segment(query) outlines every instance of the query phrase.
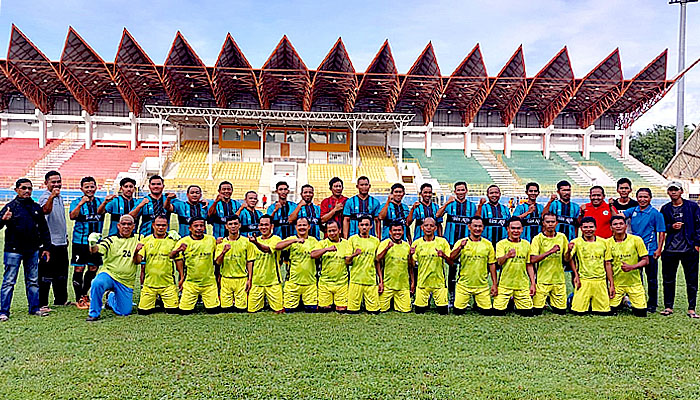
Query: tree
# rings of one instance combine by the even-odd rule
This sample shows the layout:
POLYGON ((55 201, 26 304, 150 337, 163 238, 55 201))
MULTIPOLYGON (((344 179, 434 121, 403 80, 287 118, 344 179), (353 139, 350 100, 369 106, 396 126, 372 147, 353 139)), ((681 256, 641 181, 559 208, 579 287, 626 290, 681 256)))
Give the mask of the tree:
MULTIPOLYGON (((659 173, 663 171, 675 154, 675 126, 671 126, 655 125, 652 129, 648 129, 646 132, 640 133, 630 139, 630 154, 644 164, 649 166, 659 173)), ((692 131, 689 127, 685 127, 685 140, 689 137, 692 131)))

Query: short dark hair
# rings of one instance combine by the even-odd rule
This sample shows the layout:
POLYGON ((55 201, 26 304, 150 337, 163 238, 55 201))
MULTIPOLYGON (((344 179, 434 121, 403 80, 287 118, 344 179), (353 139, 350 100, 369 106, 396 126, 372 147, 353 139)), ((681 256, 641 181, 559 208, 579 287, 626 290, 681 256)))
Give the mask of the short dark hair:
POLYGON ((186 193, 189 193, 190 189, 194 188, 198 188, 200 191, 201 192, 202 190, 200 186, 198 185, 189 185, 186 190, 186 193))
POLYGON ((483 218, 480 216, 476 216, 476 215, 470 218, 470 220, 469 224, 470 224, 474 221, 481 221, 483 224, 483 218))
POLYGON ((204 217, 200 216, 194 216, 189 219, 189 225, 192 225, 194 222, 201 221, 205 222, 206 225, 206 220, 204 217))
POLYGON ((611 224, 616 220, 623 220, 621 221, 626 222, 625 217, 622 215, 613 215, 610 220, 611 224))
POLYGON ((372 224, 372 218, 370 216, 366 215, 363 215, 358 218, 358 224, 365 220, 369 221, 370 225, 372 224))
POLYGON ((274 225, 273 218, 272 216, 268 214, 263 214, 259 219, 259 221, 262 221, 264 219, 269 219, 271 225, 274 225))
POLYGON ((389 227, 391 228, 396 227, 400 227, 405 228, 404 223, 398 220, 393 220, 389 223, 389 227))
POLYGON ((526 191, 530 189, 529 188, 534 186, 539 192, 540 188, 540 187, 538 183, 534 182, 528 182, 525 187, 526 191))
POLYGON ((652 192, 650 188, 642 187, 644 188, 639 188, 636 193, 638 196, 640 192, 646 192, 651 197, 649 198, 653 197, 652 192))
POLYGON ((285 181, 278 181, 276 184, 275 188, 278 189, 279 189, 279 187, 283 185, 286 186, 288 187, 286 188, 289 188, 289 184, 285 181))
POLYGON ((544 221, 544 218, 550 216, 555 218, 556 219, 557 219, 557 215, 554 213, 550 211, 547 212, 542 214, 542 221, 544 221))
POLYGON ((432 191, 432 187, 433 188, 431 184, 426 182, 427 183, 423 183, 420 187, 419 193, 420 192, 421 192, 426 188, 430 187, 432 191))
POLYGON ((617 181, 616 186, 618 188, 623 184, 627 183, 630 187, 630 189, 632 188, 632 184, 631 180, 625 177, 624 177, 622 178, 621 178, 617 181))
POLYGON ((357 180, 358 185, 360 181, 365 180, 369 183, 370 183, 370 181, 368 177, 363 175, 363 176, 358 177, 357 180))
POLYGON ((466 182, 464 181, 459 181, 455 183, 454 184, 454 189, 455 189, 459 186, 461 185, 466 186, 464 187, 468 189, 468 186, 466 182))
POLYGON ((163 219, 167 221, 165 222, 169 222, 169 218, 164 214, 159 214, 155 216, 154 221, 158 219, 163 219))
POLYGON ((61 175, 58 171, 52 170, 50 171, 48 171, 45 175, 45 181, 48 181, 50 177, 54 176, 58 175, 57 176, 61 177, 61 175))
POLYGON ((564 187, 571 187, 571 185, 569 181, 565 180, 562 180, 558 182, 556 186, 557 188, 557 190, 561 190, 564 187))
POLYGON ((328 226, 335 224, 339 229, 340 227, 339 223, 335 220, 330 220, 326 222, 326 228, 330 227, 328 226))
POLYGON ((593 192, 592 191, 597 189, 601 190, 603 196, 605 196, 605 192, 603 187, 599 185, 594 185, 596 186, 592 186, 589 190, 589 194, 593 192))
POLYGON ((83 177, 80 181, 80 186, 82 187, 85 183, 92 182, 96 184, 96 181, 94 177, 90 176, 85 176, 87 177, 83 177))
POLYGON ((240 221, 240 217, 238 215, 234 214, 232 215, 231 215, 226 218, 226 222, 235 221, 240 221))
POLYGON ((153 175, 148 178, 148 182, 150 183, 154 180, 159 179, 157 180, 161 180, 161 182, 164 182, 164 179, 160 176, 156 174, 157 175, 153 175))
POLYGON ((133 178, 127 177, 120 179, 120 187, 124 187, 123 186, 128 183, 132 183, 135 187, 136 186, 136 182, 133 178))
POLYGON ((299 216, 295 222, 295 226, 299 221, 304 220, 310 225, 310 222, 308 218, 304 216, 299 216))
POLYGON ((486 191, 488 194, 488 191, 492 188, 497 188, 500 192, 500 188, 495 184, 490 184, 492 185, 488 186, 486 191))
POLYGON ((26 178, 21 178, 16 181, 15 188, 19 188, 23 183, 32 183, 30 179, 26 178))
POLYGON ((312 185, 308 184, 303 184, 305 185, 302 185, 300 190, 302 193, 304 189, 307 188, 312 188, 310 189, 314 190, 314 187, 312 185))
POLYGON ((252 193, 252 194, 256 194, 257 196, 257 192, 254 191, 254 190, 250 190, 246 192, 244 196, 244 199, 246 199, 248 195, 252 193))
POLYGON ((392 185, 390 189, 390 192, 392 192, 396 189, 402 189, 405 193, 405 188, 403 184, 399 183, 396 183, 392 185))
POLYGON ((510 225, 514 222, 520 222, 522 226, 523 224, 524 226, 523 221, 520 217, 515 216, 510 218, 506 221, 506 227, 510 227, 510 225))
POLYGON ((342 179, 338 177, 334 177, 329 180, 329 188, 332 188, 333 185, 338 182, 342 185, 344 186, 342 179))
POLYGON ((595 227, 596 225, 597 227, 597 222, 594 217, 588 216, 581 219, 581 226, 585 223, 593 223, 595 227))
POLYGON ((231 182, 227 181, 223 181, 219 183, 218 188, 219 192, 222 189, 223 185, 230 185, 233 189, 233 186, 231 182))

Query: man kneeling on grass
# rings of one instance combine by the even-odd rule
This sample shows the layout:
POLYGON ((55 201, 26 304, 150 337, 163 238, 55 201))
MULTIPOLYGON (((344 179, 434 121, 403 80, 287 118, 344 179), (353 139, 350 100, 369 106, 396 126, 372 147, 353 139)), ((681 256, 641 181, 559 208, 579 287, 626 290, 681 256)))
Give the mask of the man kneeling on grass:
POLYGON ((90 234, 88 238, 91 254, 100 253, 103 259, 103 263, 91 284, 89 316, 87 322, 97 321, 100 316, 103 304, 103 297, 106 291, 110 291, 107 297, 107 304, 117 315, 124 316, 128 315, 132 312, 133 288, 138 268, 138 264, 134 262, 133 255, 139 243, 140 235, 134 235, 135 225, 134 218, 127 214, 121 216, 117 225, 117 233, 100 240, 100 234, 96 232, 90 234))
POLYGON ((220 304, 215 273, 214 260, 217 243, 214 237, 206 234, 206 222, 202 216, 191 217, 189 227, 190 235, 179 240, 170 254, 170 258, 175 260, 178 271, 185 271, 185 275, 180 275, 178 286, 182 290, 179 307, 180 313, 189 314, 193 312, 198 299, 201 296, 205 309, 208 313, 217 313, 220 308, 220 304))
POLYGON ((354 251, 346 259, 346 264, 351 265, 349 273, 348 304, 348 312, 353 313, 359 313, 363 300, 367 312, 372 313, 379 313, 380 308, 379 303, 379 293, 383 291, 383 283, 381 279, 381 271, 379 268, 379 264, 376 260, 376 255, 380 240, 374 236, 370 236, 370 229, 372 225, 372 219, 368 216, 361 216, 358 221, 358 234, 352 236, 348 239, 354 251))
POLYGON ((314 236, 308 236, 311 228, 308 217, 296 217, 296 236, 277 243, 275 247, 276 251, 289 250, 289 267, 287 275, 287 280, 284 286, 284 307, 286 312, 298 311, 302 301, 304 308, 307 312, 313 312, 317 310, 318 302, 318 291, 316 279, 316 265, 315 260, 311 258, 310 254, 316 247, 318 242, 314 236))
POLYGON ((522 220, 518 217, 512 217, 506 222, 507 238, 498 242, 496 246, 496 260, 501 269, 496 296, 493 303, 494 315, 503 315, 512 296, 516 313, 525 316, 531 316, 533 307, 532 296, 536 294, 536 289, 534 269, 530 260, 530 246, 528 242, 520 238, 523 228, 522 220))
POLYGON ((326 231, 327 238, 318 243, 317 248, 310 253, 311 258, 321 260, 321 268, 318 283, 318 303, 319 311, 324 312, 328 312, 332 310, 331 306, 335 306, 335 310, 339 312, 343 312, 347 309, 348 299, 348 269, 344 258, 352 253, 352 248, 348 240, 340 238, 340 229, 338 224, 334 219, 327 222, 326 231))
POLYGON ((616 296, 611 263, 612 257, 609 243, 604 239, 596 236, 596 220, 592 217, 584 217, 581 221, 582 236, 570 241, 569 248, 571 252, 575 291, 572 301, 571 310, 573 314, 583 314, 591 310, 596 314, 610 314, 610 300, 616 296))
POLYGON ((272 217, 269 215, 263 215, 259 220, 260 238, 252 234, 249 238, 250 243, 255 247, 255 260, 248 272, 248 312, 257 312, 263 308, 266 300, 270 308, 276 313, 284 313, 284 302, 281 276, 279 268, 279 260, 280 252, 275 250, 275 246, 281 241, 280 237, 273 235, 273 228, 272 217))
MULTIPOLYGON (((178 313, 178 287, 176 283, 173 264, 170 254, 180 237, 176 231, 167 232, 168 226, 168 219, 163 215, 158 215, 152 222, 153 234, 143 238, 136 248, 134 254, 134 263, 142 265, 140 279, 142 286, 137 310, 139 314, 149 314, 156 311, 156 300, 159 295, 161 299, 166 313, 178 313)), ((181 263, 178 270, 179 276, 183 275, 181 263)))
POLYGON ((627 226, 624 216, 616 215, 611 218, 611 227, 614 235, 608 241, 612 258, 612 270, 616 291, 615 295, 610 301, 610 305, 613 312, 619 311, 622 307, 623 296, 628 295, 634 315, 645 318, 647 311, 646 293, 641 280, 640 269, 648 265, 648 252, 642 237, 627 233, 627 226))
POLYGON ((422 223, 423 237, 415 240, 409 252, 409 262, 413 263, 414 258, 418 268, 417 285, 414 304, 416 314, 426 313, 430 306, 431 295, 439 314, 444 315, 448 314, 448 295, 447 280, 445 272, 445 262, 452 263, 449 255, 450 251, 450 245, 444 238, 436 236, 437 225, 435 220, 431 217, 426 217, 422 223))
POLYGON ((229 235, 218 244, 216 252, 217 256, 216 263, 219 267, 219 279, 221 307, 223 312, 246 312, 248 305, 248 295, 246 287, 249 267, 251 269, 255 254, 255 249, 248 239, 240 234, 241 224, 239 216, 235 214, 227 217, 224 229, 229 235))
POLYGON ((411 294, 415 292, 415 287, 414 268, 409 262, 409 258, 410 244, 404 238, 404 223, 396 220, 389 223, 389 229, 390 237, 381 242, 377 250, 377 260, 383 268, 380 271, 380 277, 384 284, 383 289, 379 297, 380 308, 382 312, 389 311, 392 301, 394 310, 401 312, 407 313, 411 311, 411 294))

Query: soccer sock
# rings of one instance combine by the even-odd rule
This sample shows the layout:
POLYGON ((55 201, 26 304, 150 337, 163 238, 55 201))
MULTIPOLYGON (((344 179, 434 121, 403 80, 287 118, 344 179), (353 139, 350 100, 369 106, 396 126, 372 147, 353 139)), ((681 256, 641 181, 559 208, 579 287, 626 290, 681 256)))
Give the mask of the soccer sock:
POLYGON ((94 279, 97 273, 97 270, 92 271, 88 269, 89 270, 85 271, 84 280, 83 284, 82 295, 86 295, 89 293, 91 285, 92 280, 94 279))
POLYGON ((179 314, 179 309, 177 308, 165 308, 165 313, 168 314, 179 314))
POLYGON ((532 310, 532 314, 534 315, 538 315, 538 316, 543 314, 544 308, 533 308, 532 310))
POLYGON ((426 312, 428 308, 429 307, 425 307, 415 306, 415 313, 418 314, 422 314, 426 312))
POLYGON ((155 312, 155 308, 146 310, 145 309, 137 308, 137 313, 140 315, 149 315, 154 313, 155 312))
POLYGON ((347 310, 345 311, 349 314, 358 314, 361 312, 358 310, 347 310))
POLYGON ((461 308, 454 307, 453 310, 453 314, 456 315, 464 315, 466 311, 466 309, 459 309, 461 308))
POLYGON ((493 309, 492 311, 492 315, 497 316, 504 316, 506 314, 506 310, 505 309, 503 310, 493 309))
POLYGON ((564 308, 562 309, 554 307, 551 307, 551 309, 552 313, 560 315, 565 315, 566 313, 566 309, 564 308))
POLYGON ((235 312, 234 307, 232 306, 230 307, 221 307, 220 310, 221 313, 231 313, 235 312))
POLYGON ((83 277, 84 271, 82 271, 74 270, 73 277, 73 287, 76 298, 76 301, 79 301, 83 294, 83 277))
POLYGON ((448 315, 449 310, 448 307, 449 306, 436 306, 436 307, 438 314, 443 315, 448 315))
POLYGON ((189 315, 194 314, 195 311, 194 308, 190 310, 186 310, 178 309, 180 315, 189 315))
POLYGON ((515 312, 519 315, 525 317, 530 317, 534 316, 533 310, 531 309, 517 309, 516 307, 515 312))
POLYGON ((319 307, 311 305, 307 306, 305 304, 304 309, 304 311, 308 313, 312 313, 317 312, 318 308, 319 307))
POLYGON ((217 307, 207 308, 205 306, 205 309, 206 313, 211 314, 217 314, 221 312, 221 309, 218 305, 217 307))
POLYGON ((492 309, 485 309, 476 305, 472 308, 480 314, 485 316, 489 316, 492 315, 492 309))
POLYGON ((334 310, 330 307, 319 307, 318 310, 321 313, 328 313, 334 310))
POLYGON ((611 315, 615 315, 622 310, 623 306, 622 302, 621 304, 615 307, 611 307, 610 310, 609 314, 611 315))
POLYGON ((645 309, 641 309, 632 307, 632 309, 633 315, 634 315, 638 317, 646 317, 647 315, 647 310, 645 309))

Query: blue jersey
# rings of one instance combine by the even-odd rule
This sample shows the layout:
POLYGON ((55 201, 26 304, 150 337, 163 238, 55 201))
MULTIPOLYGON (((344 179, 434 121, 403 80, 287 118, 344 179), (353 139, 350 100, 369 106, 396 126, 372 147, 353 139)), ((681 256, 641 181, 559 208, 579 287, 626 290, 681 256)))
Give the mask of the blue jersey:
MULTIPOLYGON (((109 236, 117 235, 118 231, 117 225, 121 216, 128 214, 135 206, 135 199, 128 200, 120 195, 108 203, 105 208, 106 212, 110 214, 110 219, 109 236)), ((138 216, 135 220, 135 226, 138 226, 139 219, 138 216)))
POLYGON ((164 207, 165 197, 161 196, 158 200, 154 198, 148 194, 149 202, 140 209, 139 216, 141 219, 141 224, 139 232, 144 237, 153 234, 152 223, 156 217, 163 215, 167 218, 169 224, 171 213, 166 211, 164 207))
MULTIPOLYGON (((430 217, 434 218, 437 225, 443 221, 442 217, 440 218, 436 218, 436 215, 439 208, 436 204, 431 202, 429 206, 426 206, 421 202, 415 209, 413 213, 413 219, 415 222, 413 240, 423 237, 424 233, 423 234, 422 226, 424 219, 430 217)), ((436 233, 437 236, 437 230, 436 233)))
POLYGON ((508 237, 505 225, 507 220, 511 217, 510 210, 504 205, 499 203, 496 207, 488 203, 487 203, 482 206, 481 218, 482 217, 484 224, 484 230, 481 236, 490 241, 495 246, 500 241, 508 237))
MULTIPOLYGON (((101 234, 103 229, 104 221, 104 215, 98 214, 97 209, 103 200, 95 197, 93 200, 82 205, 80 209, 80 213, 74 222, 72 241, 75 244, 79 244, 88 245, 88 234, 96 232, 101 234)), ((69 210, 71 212, 77 208, 81 198, 77 198, 71 202, 69 210)))
POLYGON ((309 221, 310 227, 309 231, 309 235, 314 237, 320 240, 321 208, 316 205, 313 204, 309 205, 302 206, 296 218, 302 217, 306 217, 309 221))
POLYGON ((178 221, 179 227, 178 232, 181 237, 184 237, 190 234, 189 228, 192 218, 197 217, 207 218, 207 210, 205 205, 201 203, 192 204, 188 201, 184 202, 175 198, 172 203, 174 213, 178 216, 178 221))
MULTIPOLYGON (((534 237, 541 232, 542 228, 541 222, 544 205, 536 204, 534 211, 523 218, 523 231, 521 238, 530 242, 531 242, 534 237)), ((514 216, 519 216, 527 212, 530 206, 528 203, 523 203, 516 207, 513 213, 514 216)))
POLYGON ((374 224, 374 218, 378 217, 381 207, 380 202, 371 196, 369 196, 363 200, 358 197, 358 194, 346 200, 343 212, 344 217, 349 217, 349 224, 348 237, 359 233, 358 228, 358 222, 360 217, 365 216, 369 216, 372 220, 372 225, 370 231, 370 235, 376 236, 374 224))
POLYGON ((551 204, 549 210, 557 216, 557 231, 566 235, 568 240, 570 241, 576 238, 577 234, 577 219, 580 213, 580 208, 578 204, 572 202, 564 203, 559 200, 554 200, 551 204))
POLYGON ((228 217, 235 215, 241 205, 236 201, 231 198, 228 202, 222 201, 217 201, 215 208, 215 213, 208 217, 208 222, 213 226, 213 236, 216 238, 227 237, 228 233, 225 227, 226 221, 228 217))
POLYGON ((241 224, 240 233, 242 236, 249 237, 253 235, 260 236, 259 223, 260 219, 263 215, 261 211, 256 210, 252 212, 246 208, 244 208, 239 215, 241 224))
POLYGON ((476 214, 477 208, 475 204, 467 199, 463 202, 455 201, 447 205, 444 218, 445 220, 444 234, 443 235, 452 247, 458 241, 469 236, 468 226, 472 217, 476 214))
POLYGON ((289 201, 278 209, 276 213, 273 213, 275 209, 276 203, 270 205, 267 210, 267 214, 272 216, 274 227, 273 234, 283 239, 296 235, 295 227, 289 223, 289 215, 293 212, 297 205, 296 203, 289 201))
POLYGON ((408 240, 408 228, 406 225, 406 220, 408 216, 409 212, 409 208, 404 204, 397 205, 393 202, 390 202, 387 208, 387 214, 386 218, 382 221, 382 240, 390 238, 390 224, 393 222, 400 222, 404 227, 404 235, 403 240, 408 240))

